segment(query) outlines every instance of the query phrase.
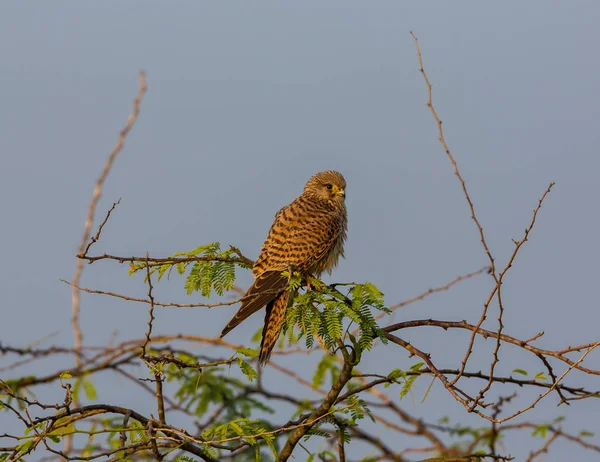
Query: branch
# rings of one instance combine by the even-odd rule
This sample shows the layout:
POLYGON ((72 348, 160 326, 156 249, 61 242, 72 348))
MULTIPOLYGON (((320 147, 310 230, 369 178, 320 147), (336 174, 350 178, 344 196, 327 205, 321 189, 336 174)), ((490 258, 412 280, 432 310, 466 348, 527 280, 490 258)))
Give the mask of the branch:
MULTIPOLYGON (((121 131, 116 145, 110 154, 101 173, 96 182, 92 198, 89 205, 87 218, 85 223, 84 230, 80 244, 78 254, 83 254, 89 246, 85 247, 88 241, 96 210, 97 204, 101 196, 103 185, 111 170, 115 159, 122 149, 126 138, 138 117, 141 101, 147 89, 145 73, 140 71, 139 78, 139 89, 133 103, 133 109, 124 127, 121 131)), ((79 283, 83 269, 83 261, 77 258, 75 271, 72 281, 73 288, 72 295, 72 324, 75 335, 75 348, 80 349, 82 344, 83 338, 79 322, 80 301, 79 296, 79 291, 76 287, 79 283)), ((76 366, 80 365, 80 358, 76 356, 76 366)))
POLYGON ((300 440, 312 427, 316 422, 329 412, 330 409, 334 404, 337 398, 347 383, 352 377, 352 370, 355 365, 356 358, 353 353, 352 357, 345 361, 340 374, 323 401, 319 407, 308 416, 305 425, 296 429, 288 439, 278 456, 276 462, 286 462, 292 454, 293 450, 300 440))

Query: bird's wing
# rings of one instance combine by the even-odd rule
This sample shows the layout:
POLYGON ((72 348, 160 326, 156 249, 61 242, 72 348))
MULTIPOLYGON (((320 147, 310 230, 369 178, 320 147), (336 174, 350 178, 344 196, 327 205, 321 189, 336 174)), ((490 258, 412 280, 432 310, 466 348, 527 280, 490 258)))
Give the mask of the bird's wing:
POLYGON ((253 267, 253 273, 256 279, 262 272, 268 269, 272 269, 272 266, 270 256, 273 251, 277 251, 284 243, 284 240, 281 235, 281 228, 285 228, 286 223, 282 217, 285 212, 291 205, 290 203, 279 210, 275 216, 267 237, 261 249, 261 251, 253 267))
POLYGON ((269 270, 264 272, 258 277, 247 291, 241 306, 238 311, 222 331, 221 336, 222 337, 254 313, 270 302, 277 298, 281 292, 286 290, 288 283, 288 278, 282 275, 282 270, 269 270))
POLYGON ((264 271, 270 269, 279 269, 283 272, 291 266, 296 268, 300 271, 304 271, 326 255, 332 247, 339 233, 337 214, 333 211, 323 207, 318 203, 301 196, 290 204, 279 211, 270 230, 254 269, 255 276, 259 275, 264 271))
POLYGON ((283 271, 296 268, 303 273, 324 258, 332 248, 339 233, 336 216, 331 210, 319 206, 319 204, 301 196, 277 213, 253 270, 256 279, 246 293, 242 305, 236 314, 222 331, 221 338, 251 315, 275 299, 287 288, 288 278, 282 275, 283 271))

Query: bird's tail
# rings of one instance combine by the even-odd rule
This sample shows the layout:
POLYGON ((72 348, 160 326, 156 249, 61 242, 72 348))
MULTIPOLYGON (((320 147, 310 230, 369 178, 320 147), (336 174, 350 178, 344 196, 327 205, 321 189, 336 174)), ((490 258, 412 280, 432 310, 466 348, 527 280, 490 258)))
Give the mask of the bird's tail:
POLYGON ((272 351, 277 341, 284 323, 287 309, 290 297, 289 291, 284 291, 273 301, 268 304, 266 310, 265 321, 263 329, 258 362, 260 366, 264 366, 269 360, 272 351))
POLYGON ((262 273, 254 282, 244 296, 244 300, 239 310, 229 322, 221 333, 221 338, 251 315, 259 310, 264 306, 271 303, 278 297, 280 293, 286 289, 288 282, 288 278, 282 275, 280 270, 270 270, 262 273))

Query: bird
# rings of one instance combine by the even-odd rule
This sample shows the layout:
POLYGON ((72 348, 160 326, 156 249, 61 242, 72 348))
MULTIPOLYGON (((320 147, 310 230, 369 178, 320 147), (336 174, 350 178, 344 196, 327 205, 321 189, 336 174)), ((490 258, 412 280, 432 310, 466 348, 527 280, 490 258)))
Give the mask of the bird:
POLYGON ((239 309, 222 331, 221 338, 254 313, 266 306, 265 318, 258 360, 260 366, 266 365, 284 324, 287 308, 293 301, 293 296, 288 289, 289 279, 293 272, 297 272, 307 280, 309 276, 319 277, 324 271, 330 273, 337 265, 340 257, 344 257, 344 244, 347 236, 346 181, 342 174, 332 169, 314 174, 307 182, 301 195, 277 213, 258 257, 253 266, 254 282, 246 292, 239 309))

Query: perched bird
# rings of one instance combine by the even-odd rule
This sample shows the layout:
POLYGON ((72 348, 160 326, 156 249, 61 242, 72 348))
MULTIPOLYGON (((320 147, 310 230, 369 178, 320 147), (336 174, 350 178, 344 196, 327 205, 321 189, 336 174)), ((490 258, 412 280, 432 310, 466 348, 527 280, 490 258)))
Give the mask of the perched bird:
POLYGON ((301 195, 277 213, 261 252, 253 267, 254 282, 245 294, 240 308, 221 333, 221 338, 251 315, 266 305, 266 312, 259 357, 259 365, 266 364, 278 338, 285 319, 286 310, 293 298, 287 289, 289 278, 282 274, 285 270, 291 274, 294 270, 305 277, 310 276, 319 277, 324 270, 330 272, 337 264, 340 256, 344 256, 343 247, 347 232, 347 213, 345 203, 345 194, 346 182, 342 174, 335 171, 325 171, 316 174, 308 180, 301 195))

